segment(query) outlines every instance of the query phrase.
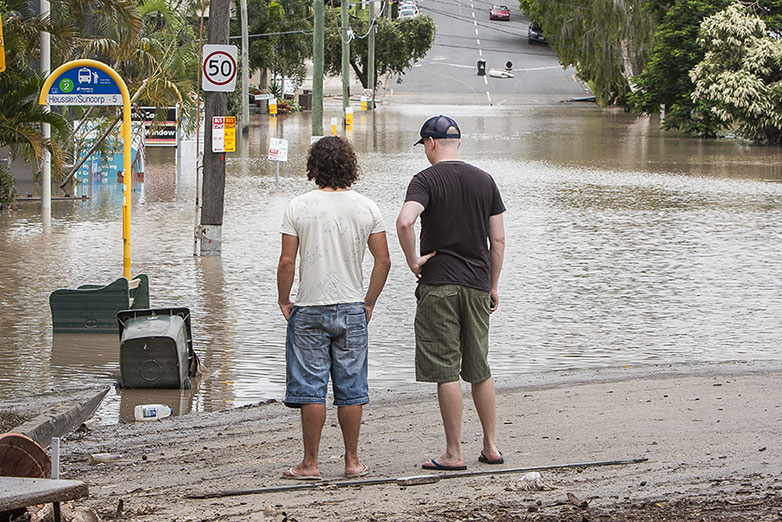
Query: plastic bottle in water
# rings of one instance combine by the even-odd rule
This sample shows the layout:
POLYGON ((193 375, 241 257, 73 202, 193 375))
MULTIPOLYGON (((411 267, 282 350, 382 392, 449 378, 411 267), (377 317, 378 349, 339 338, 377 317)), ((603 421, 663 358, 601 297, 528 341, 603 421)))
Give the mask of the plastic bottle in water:
POLYGON ((137 405, 134 410, 134 414, 136 421, 151 421, 165 418, 171 415, 173 411, 169 406, 162 404, 148 404, 146 405, 137 405))

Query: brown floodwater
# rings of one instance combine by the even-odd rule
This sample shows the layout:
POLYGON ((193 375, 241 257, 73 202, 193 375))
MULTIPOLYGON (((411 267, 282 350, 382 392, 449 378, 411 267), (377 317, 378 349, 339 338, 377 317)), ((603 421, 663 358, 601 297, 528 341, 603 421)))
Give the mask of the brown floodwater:
MULTIPOLYGON (((780 149, 727 140, 703 141, 661 131, 657 121, 618 111, 576 106, 486 107, 421 106, 384 107, 375 114, 358 114, 350 138, 357 150, 364 176, 355 189, 378 202, 387 224, 393 268, 370 325, 370 387, 377 390, 414 382, 413 355, 414 278, 405 265, 393 225, 411 176, 428 165, 422 150, 411 146, 424 119, 443 112, 456 118, 463 130, 462 158, 493 173, 506 203, 507 252, 500 288, 500 309, 492 318, 490 359, 495 376, 586 367, 778 358, 782 349, 782 174, 780 149)), ((191 309, 195 348, 210 371, 191 390, 111 391, 100 409, 101 423, 130 420, 135 404, 164 401, 178 413, 222 409, 284 396, 284 321, 277 305, 275 276, 281 215, 289 199, 312 188, 305 178, 305 158, 310 136, 310 117, 304 113, 269 122, 266 116, 254 115, 250 133, 228 157, 222 257, 193 257, 194 198, 195 194, 194 143, 183 143, 179 160, 174 149, 148 149, 145 182, 134 187, 132 206, 132 272, 149 274, 152 306, 185 306, 191 309), (290 161, 281 165, 279 181, 275 181, 275 164, 266 159, 269 136, 288 138, 290 161)), ((122 274, 121 186, 112 182, 79 189, 91 198, 82 202, 54 201, 51 221, 43 224, 38 203, 21 203, 18 209, 0 215, 0 399, 116 382, 118 375, 118 335, 53 335, 48 297, 52 290, 113 281, 122 274)))

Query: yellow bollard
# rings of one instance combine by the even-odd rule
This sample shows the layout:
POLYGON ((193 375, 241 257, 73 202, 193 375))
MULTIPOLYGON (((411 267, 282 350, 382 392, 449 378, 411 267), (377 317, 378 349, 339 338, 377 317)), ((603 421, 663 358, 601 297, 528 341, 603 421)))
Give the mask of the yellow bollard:
POLYGON ((349 126, 353 124, 353 109, 350 107, 346 107, 345 110, 345 123, 348 127, 349 126))
POLYGON ((336 136, 337 134, 337 122, 338 122, 337 118, 332 118, 331 121, 331 130, 332 136, 336 136))
POLYGON ((367 109, 367 99, 365 96, 361 96, 361 111, 366 111, 367 109))
POLYGON ((276 116, 277 112, 277 100, 274 98, 268 101, 268 110, 270 115, 276 116))

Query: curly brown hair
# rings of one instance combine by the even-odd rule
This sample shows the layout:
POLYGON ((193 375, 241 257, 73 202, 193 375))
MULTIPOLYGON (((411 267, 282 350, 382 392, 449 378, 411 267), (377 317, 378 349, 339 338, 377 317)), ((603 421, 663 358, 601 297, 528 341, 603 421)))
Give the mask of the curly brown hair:
POLYGON ((315 181, 319 188, 348 188, 359 179, 359 165, 353 147, 347 140, 336 136, 328 136, 320 139, 310 147, 307 163, 307 179, 315 181))

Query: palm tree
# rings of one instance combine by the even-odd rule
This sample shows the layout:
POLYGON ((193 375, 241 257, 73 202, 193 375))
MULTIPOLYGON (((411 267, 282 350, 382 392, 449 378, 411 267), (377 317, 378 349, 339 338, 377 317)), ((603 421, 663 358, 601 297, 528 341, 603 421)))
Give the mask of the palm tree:
MULTIPOLYGON (((74 37, 69 28, 57 27, 48 20, 35 14, 26 0, 6 0, 0 6, 6 8, 2 13, 4 29, 4 44, 7 58, 6 69, 0 76, 0 148, 7 148, 13 157, 19 157, 34 165, 40 165, 44 149, 50 149, 54 173, 62 173, 67 154, 60 145, 70 135, 66 120, 56 113, 46 113, 38 103, 38 96, 44 80, 30 66, 39 56, 39 31, 51 32, 56 47, 67 48, 74 37), (52 128, 52 137, 48 140, 44 139, 41 132, 41 122, 49 123, 52 128)), ((12 201, 15 197, 15 182, 6 165, 0 164, 0 204, 12 201)))

